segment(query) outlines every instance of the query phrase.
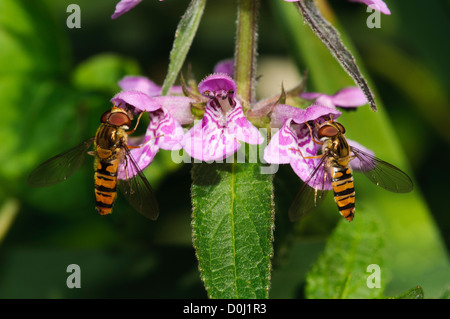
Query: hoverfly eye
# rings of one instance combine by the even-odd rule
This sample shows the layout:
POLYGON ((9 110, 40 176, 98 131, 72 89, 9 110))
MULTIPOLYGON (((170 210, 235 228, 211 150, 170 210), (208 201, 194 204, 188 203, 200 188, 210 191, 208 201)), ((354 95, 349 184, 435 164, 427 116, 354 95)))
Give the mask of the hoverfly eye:
POLYGON ((338 127, 341 133, 343 134, 345 133, 345 129, 343 125, 337 122, 335 122, 335 123, 338 127))
POLYGON ((124 113, 113 113, 108 117, 107 122, 107 123, 113 126, 121 126, 125 125, 130 126, 131 124, 130 118, 124 113))
POLYGON ((100 123, 106 123, 108 120, 108 118, 111 113, 109 110, 105 112, 104 112, 101 117, 100 121, 102 122, 100 123))
POLYGON ((338 129, 333 126, 329 125, 325 125, 320 128, 318 132, 318 137, 320 138, 327 137, 331 137, 335 136, 339 133, 338 129))

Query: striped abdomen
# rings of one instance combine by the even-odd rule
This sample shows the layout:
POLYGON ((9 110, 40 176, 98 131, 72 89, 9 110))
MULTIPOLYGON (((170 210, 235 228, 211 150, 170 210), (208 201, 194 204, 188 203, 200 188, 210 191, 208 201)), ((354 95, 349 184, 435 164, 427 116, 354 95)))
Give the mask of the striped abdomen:
POLYGON ((349 221, 353 220, 355 208, 355 193, 352 172, 350 168, 338 165, 331 166, 332 185, 334 194, 334 198, 337 204, 340 214, 344 217, 349 221))
POLYGON ((95 183, 96 209, 100 215, 105 215, 111 213, 114 202, 117 195, 117 171, 119 162, 119 158, 109 159, 110 160, 102 159, 96 159, 95 183))

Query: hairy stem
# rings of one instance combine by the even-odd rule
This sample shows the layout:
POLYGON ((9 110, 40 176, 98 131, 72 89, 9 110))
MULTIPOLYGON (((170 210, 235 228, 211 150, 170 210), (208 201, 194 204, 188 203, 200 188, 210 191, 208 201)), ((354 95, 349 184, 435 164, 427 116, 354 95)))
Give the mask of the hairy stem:
POLYGON ((238 0, 237 27, 235 57, 234 75, 237 86, 237 93, 244 102, 244 109, 245 109, 254 102, 254 88, 255 80, 256 58, 257 36, 257 24, 259 0, 238 0))

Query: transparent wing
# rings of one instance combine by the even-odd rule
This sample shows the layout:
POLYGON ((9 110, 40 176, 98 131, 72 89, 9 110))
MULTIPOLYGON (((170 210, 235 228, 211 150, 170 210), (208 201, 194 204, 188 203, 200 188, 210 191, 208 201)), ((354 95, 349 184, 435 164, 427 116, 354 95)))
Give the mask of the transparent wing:
POLYGON ((131 205, 134 208, 144 216, 152 220, 156 220, 159 215, 159 210, 156 198, 152 188, 150 184, 133 158, 129 151, 128 147, 124 146, 125 155, 123 160, 121 163, 123 170, 126 174, 128 165, 132 165, 133 169, 137 171, 137 174, 129 178, 126 176, 125 179, 118 179, 119 188, 131 205))
POLYGON ((292 222, 297 221, 320 205, 328 192, 325 188, 325 182, 329 177, 329 171, 326 167, 326 156, 323 156, 312 172, 297 193, 289 209, 289 217, 292 222), (314 185, 318 185, 317 187, 313 188, 309 186, 310 182, 314 185), (320 174, 321 169, 325 174, 320 174))
POLYGON ((35 187, 49 186, 66 180, 74 174, 84 162, 85 154, 92 144, 95 138, 93 137, 70 149, 51 158, 40 165, 31 172, 28 178, 28 185, 35 187))
POLYGON ((356 157, 360 162, 360 169, 372 182, 381 187, 392 192, 401 193, 406 193, 412 191, 413 187, 413 184, 409 176, 398 168, 386 162, 379 159, 374 156, 352 146, 351 150, 356 157))

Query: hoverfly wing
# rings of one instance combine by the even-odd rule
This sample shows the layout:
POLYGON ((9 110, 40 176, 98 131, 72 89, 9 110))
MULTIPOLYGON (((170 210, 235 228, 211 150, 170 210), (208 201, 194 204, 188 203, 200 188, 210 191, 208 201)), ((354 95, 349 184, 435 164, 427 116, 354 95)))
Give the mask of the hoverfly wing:
POLYGON ((121 191, 127 199, 132 207, 136 209, 139 213, 152 220, 156 220, 159 215, 159 210, 155 194, 149 182, 135 161, 127 146, 123 147, 125 153, 124 158, 119 167, 119 170, 123 170, 126 179, 118 179, 118 185, 121 191), (138 173, 128 179, 127 172, 127 166, 130 166, 138 173))
POLYGON ((360 170, 375 184, 389 191, 397 193, 406 193, 412 191, 413 187, 412 181, 406 173, 393 165, 379 159, 374 156, 352 146, 351 150, 354 155, 360 162, 360 170))
POLYGON ((326 168, 326 156, 323 156, 319 162, 313 170, 311 174, 308 178, 304 183, 297 193, 289 209, 289 218, 292 222, 297 221, 320 205, 326 196, 329 191, 324 188, 325 181, 328 177, 328 171, 326 168), (317 185, 314 189, 309 185, 311 181, 313 185, 317 185), (321 170, 325 173, 320 175, 321 170))
POLYGON ((47 160, 32 171, 29 176, 27 181, 29 186, 36 187, 49 186, 64 181, 73 175, 80 167, 84 163, 85 154, 92 144, 94 140, 94 136, 76 146, 47 160))

